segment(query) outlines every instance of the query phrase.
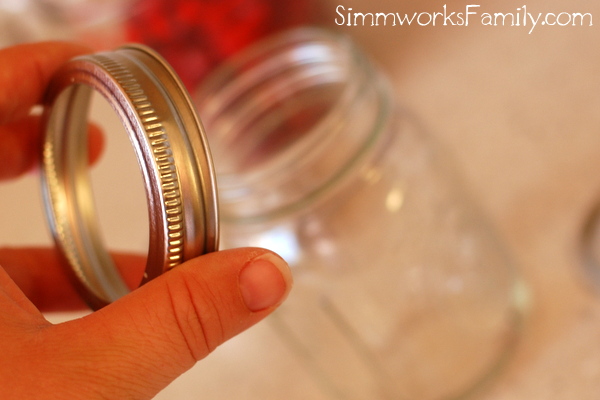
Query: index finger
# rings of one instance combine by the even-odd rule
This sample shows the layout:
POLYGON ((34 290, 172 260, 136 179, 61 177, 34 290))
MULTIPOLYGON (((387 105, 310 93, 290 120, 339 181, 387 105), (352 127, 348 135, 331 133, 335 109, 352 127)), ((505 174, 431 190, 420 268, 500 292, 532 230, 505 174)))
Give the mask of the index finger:
MULTIPOLYGON (((5 270, 12 279, 30 301, 43 312, 81 310, 87 308, 72 284, 62 260, 56 248, 30 247, 16 248, 0 247, 0 268, 5 270)), ((146 257, 132 254, 111 253, 116 265, 127 286, 132 289, 139 286, 146 265, 146 257)))
POLYGON ((5 124, 23 117, 28 114, 32 106, 40 103, 48 82, 56 70, 64 63, 75 56, 91 52, 90 49, 82 45, 65 42, 43 42, 18 45, 6 48, 0 50, 0 124, 5 124))

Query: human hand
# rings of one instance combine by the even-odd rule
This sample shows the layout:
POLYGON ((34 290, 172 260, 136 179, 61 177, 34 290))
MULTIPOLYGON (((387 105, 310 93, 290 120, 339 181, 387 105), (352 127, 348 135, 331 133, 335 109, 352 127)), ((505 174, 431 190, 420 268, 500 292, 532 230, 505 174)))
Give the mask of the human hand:
MULTIPOLYGON (((75 309, 84 307, 64 272, 55 249, 33 248, 21 249, 0 247, 0 399, 149 399, 221 344, 265 317, 283 301, 291 287, 291 275, 285 261, 264 249, 237 249, 208 254, 186 262, 100 310, 79 319, 53 325, 44 318, 42 311, 75 309)), ((0 179, 15 178, 33 167, 41 149, 39 118, 28 115, 32 106, 39 103, 49 79, 57 68, 73 56, 87 52, 87 48, 65 43, 43 43, 17 46, 0 51, 0 179)), ((118 255, 115 260, 129 283, 134 278, 127 271, 139 271, 144 262, 140 256, 118 255)), ((93 126, 89 133, 91 160, 98 157, 102 135, 93 126)))

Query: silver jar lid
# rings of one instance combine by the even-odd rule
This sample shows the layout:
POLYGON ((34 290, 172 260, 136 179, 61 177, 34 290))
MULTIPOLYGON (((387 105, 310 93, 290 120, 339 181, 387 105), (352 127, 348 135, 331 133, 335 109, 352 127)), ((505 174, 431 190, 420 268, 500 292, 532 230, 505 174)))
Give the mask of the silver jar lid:
POLYGON ((118 115, 133 145, 144 180, 149 214, 149 252, 142 284, 156 277, 184 261, 218 249, 219 226, 216 178, 205 132, 184 86, 165 60, 149 48, 138 45, 128 45, 112 51, 76 57, 62 66, 52 79, 47 90, 44 115, 45 135, 43 146, 42 181, 45 208, 54 238, 69 267, 70 274, 83 299, 95 310, 125 295, 129 291, 102 241, 95 212, 88 168, 86 131, 88 110, 92 92, 97 91, 107 100, 118 115))

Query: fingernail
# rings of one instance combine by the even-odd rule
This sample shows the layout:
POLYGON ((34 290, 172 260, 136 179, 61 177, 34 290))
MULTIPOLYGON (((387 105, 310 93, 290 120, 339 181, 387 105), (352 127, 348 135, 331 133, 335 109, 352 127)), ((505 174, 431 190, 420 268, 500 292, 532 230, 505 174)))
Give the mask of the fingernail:
POLYGON ((240 273, 239 280, 240 290, 244 301, 247 307, 252 311, 260 311, 277 305, 283 301, 291 288, 292 282, 292 276, 288 265, 284 260, 272 253, 266 253, 252 260, 244 267, 240 273))

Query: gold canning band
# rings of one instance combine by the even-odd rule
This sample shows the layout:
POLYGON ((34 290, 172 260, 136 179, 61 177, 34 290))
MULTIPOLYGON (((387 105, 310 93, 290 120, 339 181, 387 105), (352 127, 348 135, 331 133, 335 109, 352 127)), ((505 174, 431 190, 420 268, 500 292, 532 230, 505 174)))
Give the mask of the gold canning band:
MULTIPOLYGON (((94 205, 88 168, 86 131, 89 105, 92 92, 97 92, 106 98, 121 120, 134 148, 144 180, 149 214, 149 246, 147 262, 142 284, 156 277, 184 261, 218 249, 219 226, 215 174, 205 132, 184 87, 170 66, 154 51, 142 45, 130 45, 108 52, 77 57, 67 63, 55 74, 48 87, 45 102, 45 138, 43 146, 42 183, 46 212, 54 238, 68 266, 75 285, 84 300, 94 309, 99 309, 129 292, 101 238, 94 205)), ((125 198, 127 193, 114 193, 125 198)))

